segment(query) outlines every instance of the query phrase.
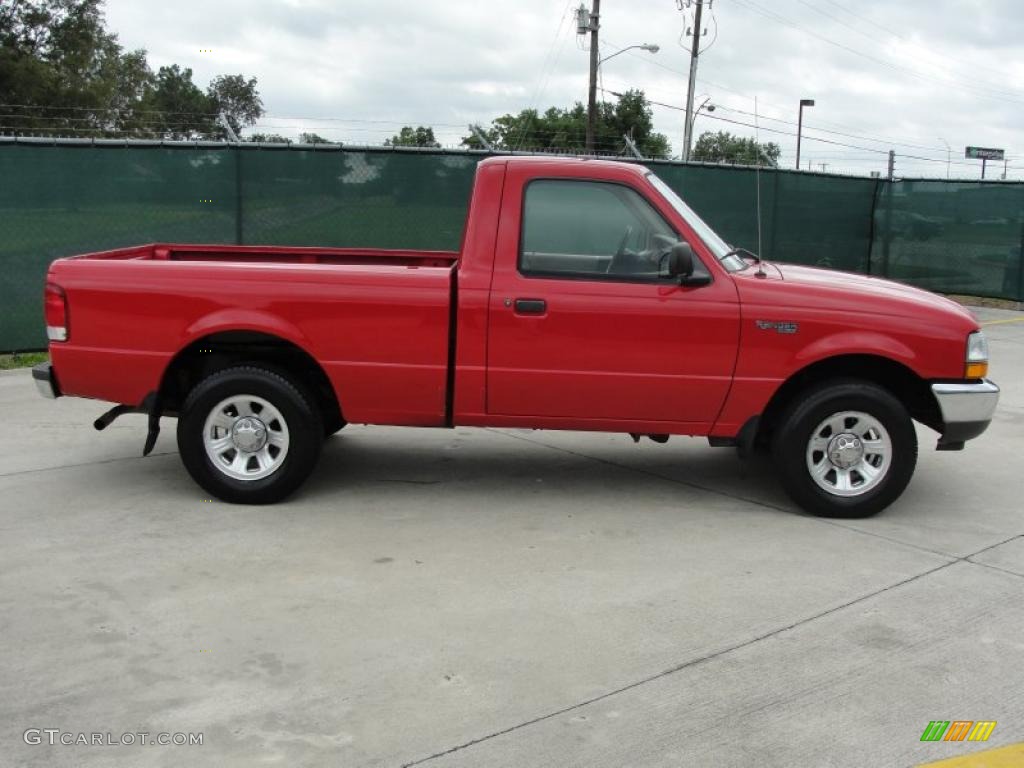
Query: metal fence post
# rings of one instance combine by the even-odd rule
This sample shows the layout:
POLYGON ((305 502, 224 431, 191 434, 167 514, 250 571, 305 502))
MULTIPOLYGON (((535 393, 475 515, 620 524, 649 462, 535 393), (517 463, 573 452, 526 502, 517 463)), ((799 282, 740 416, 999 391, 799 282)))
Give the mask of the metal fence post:
POLYGON ((882 183, 880 179, 876 178, 872 195, 872 199, 870 211, 870 217, 868 229, 868 240, 866 256, 865 274, 872 275, 872 263, 874 252, 874 243, 877 232, 876 225, 876 216, 878 209, 879 195, 882 183))
POLYGON ((242 149, 237 143, 233 148, 235 155, 235 184, 236 206, 235 214, 236 222, 236 244, 243 245, 243 206, 242 183, 242 149))
POLYGON ((892 180, 887 180, 883 182, 886 188, 886 199, 885 216, 883 238, 883 246, 880 275, 886 278, 890 278, 890 252, 892 236, 892 209, 893 187, 896 182, 892 180))
POLYGON ((1022 208, 1021 215, 1021 233, 1020 246, 1018 256, 1017 294, 1015 299, 1019 302, 1024 302, 1024 208, 1022 208))
POLYGON ((770 222, 771 232, 770 231, 768 254, 758 254, 769 259, 775 259, 776 243, 776 235, 778 231, 778 224, 777 224, 779 200, 779 184, 780 174, 777 169, 773 171, 773 184, 772 191, 773 197, 770 222))

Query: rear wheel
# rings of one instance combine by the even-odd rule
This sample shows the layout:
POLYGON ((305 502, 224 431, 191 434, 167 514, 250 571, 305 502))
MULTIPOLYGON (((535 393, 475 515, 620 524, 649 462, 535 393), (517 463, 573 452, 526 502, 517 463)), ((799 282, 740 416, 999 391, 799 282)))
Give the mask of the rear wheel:
POLYGON ((319 456, 324 428, 314 402, 297 383, 276 372, 254 366, 240 366, 217 372, 197 384, 185 401, 178 423, 177 436, 179 451, 186 468, 197 483, 214 496, 232 503, 264 504, 279 501, 295 490, 310 474, 319 456))
POLYGON ((784 413, 773 443, 773 452, 785 489, 799 505, 812 514, 836 518, 855 518, 873 515, 891 504, 906 488, 916 466, 917 442, 912 420, 903 404, 886 390, 869 382, 854 380, 840 380, 821 385, 803 394, 784 413))

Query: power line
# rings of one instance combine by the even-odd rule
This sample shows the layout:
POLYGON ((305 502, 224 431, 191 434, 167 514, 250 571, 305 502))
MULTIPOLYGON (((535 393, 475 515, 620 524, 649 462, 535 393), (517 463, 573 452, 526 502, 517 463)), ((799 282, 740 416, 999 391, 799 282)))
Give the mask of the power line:
MULTIPOLYGON (((924 145, 890 140, 826 129, 816 126, 812 126, 808 124, 804 127, 824 133, 862 140, 871 141, 891 145, 907 147, 917 149, 944 149, 934 145, 924 145)), ((753 113, 724 105, 716 104, 716 107, 752 117, 753 113)), ((792 121, 764 116, 759 117, 763 119, 795 126, 798 124, 792 121)))
MULTIPOLYGON (((727 86, 698 78, 697 82, 705 86, 724 91, 749 100, 753 98, 750 94, 737 90, 727 86)), ((687 77, 687 72, 675 69, 648 57, 641 57, 628 51, 626 54, 646 63, 666 70, 680 76, 687 77)), ((848 127, 841 124, 823 120, 818 120, 813 128, 822 132, 839 133, 839 131, 832 131, 821 126, 831 126, 842 129, 848 127)), ((882 139, 867 138, 875 142, 905 146, 913 146, 910 142, 882 139)), ((788 113, 788 109, 769 102, 762 103, 773 108, 778 112, 788 113)), ((643 89, 647 91, 658 91, 668 94, 668 90, 655 87, 643 89)), ((933 149, 944 149, 937 146, 913 145, 918 148, 933 149)), ((762 118, 780 122, 792 122, 760 115, 762 118)), ((725 107, 720 101, 715 100, 716 107, 725 107)))
MULTIPOLYGON (((945 149, 936 145, 927 145, 857 134, 825 128, 820 125, 805 124, 805 128, 823 133, 866 141, 870 141, 891 146, 907 147, 912 149, 941 150, 945 149)), ((752 112, 728 106, 716 100, 715 104, 716 108, 748 116, 753 116, 752 112)), ((760 115, 760 119, 792 126, 797 126, 796 122, 789 120, 760 115)), ((680 109, 682 108, 648 99, 651 104, 673 109, 680 109)), ((665 89, 647 89, 668 93, 665 89)), ((705 112, 701 114, 714 119, 712 115, 705 112)), ((608 91, 614 94, 616 91, 608 91)))
MULTIPOLYGON (((703 55, 714 46, 718 36, 718 24, 713 5, 709 2, 707 5, 708 10, 711 15, 712 21, 714 25, 714 29, 711 41, 703 48, 699 50, 699 55, 703 55)), ((684 23, 683 31, 680 33, 677 43, 690 57, 691 51, 683 41, 683 39, 688 34, 684 23)), ((702 0, 697 0, 696 5, 703 5, 702 0)))
POLYGON ((806 0, 796 0, 801 4, 809 8, 819 14, 834 21, 839 24, 870 40, 874 43, 878 43, 876 37, 864 31, 834 15, 823 10, 806 0))
POLYGON ((734 0, 735 3, 777 23, 818 39, 828 44, 884 67, 907 74, 918 79, 949 87, 954 87, 996 100, 1024 104, 1024 99, 1018 98, 1022 94, 981 86, 976 82, 953 78, 951 82, 935 78, 913 69, 884 60, 834 40, 805 27, 761 6, 752 0, 734 0))
MULTIPOLYGON (((143 115, 217 117, 220 113, 184 112, 180 111, 148 110, 114 107, 66 107, 10 104, 0 103, 0 110, 9 109, 21 109, 88 112, 100 113, 104 112, 127 116, 143 115)), ((262 118, 297 120, 312 122, 331 122, 391 125, 401 126, 425 124, 435 127, 465 128, 462 123, 449 123, 431 120, 376 120, 352 118, 300 116, 263 113, 262 118)), ((60 116, 11 114, 4 116, 40 120, 55 120, 88 121, 92 119, 87 117, 70 117, 60 116)))
MULTIPOLYGON (((547 84, 561 57, 564 39, 562 45, 558 45, 562 35, 562 31, 573 0, 567 1, 553 39, 546 54, 530 103, 530 109, 535 109, 537 104, 547 87, 547 84), (557 45, 557 54, 554 53, 557 45), (555 54, 553 59, 551 54, 555 54)), ((528 131, 528 123, 525 124, 517 142, 517 147, 521 145, 528 131)), ((572 25, 570 24, 566 28, 570 30, 572 25)))
MULTIPOLYGON (((823 0, 826 2, 863 23, 883 32, 899 42, 904 43, 910 42, 907 38, 893 31, 888 27, 877 23, 846 8, 833 0, 823 0)), ((868 39, 874 44, 878 43, 877 36, 865 33, 836 15, 826 12, 807 0, 796 0, 801 4, 822 15, 868 39)), ((949 63, 945 60, 937 57, 929 50, 922 52, 929 57, 933 66, 950 71, 949 63)), ((997 70, 972 62, 968 69, 990 72, 1000 78, 1006 77, 1006 70, 997 70)), ((965 62, 957 61, 960 70, 965 69, 965 62)))
MULTIPOLYGON (((802 139, 837 146, 844 147, 880 155, 888 155, 888 151, 875 148, 860 146, 804 134, 802 139)), ((704 116, 708 119, 715 120, 751 128, 756 128, 755 124, 705 113, 704 116)), ((901 158, 908 158, 944 164, 948 161, 944 158, 933 158, 911 155, 900 154, 901 158)), ((783 135, 795 138, 797 134, 772 128, 761 127, 760 131, 766 131, 774 134, 783 135)), ((686 111, 683 107, 660 102, 650 101, 650 103, 666 108, 681 111, 686 111)), ((955 164, 972 166, 975 164, 963 162, 953 161, 955 164)))
POLYGON ((317 117, 289 116, 266 113, 262 117, 274 119, 291 120, 300 120, 306 122, 335 122, 359 124, 376 124, 394 126, 400 126, 421 125, 433 127, 447 127, 465 129, 465 123, 448 123, 436 121, 406 120, 402 121, 394 120, 376 120, 349 118, 335 118, 317 117))
POLYGON ((903 41, 905 38, 892 31, 886 26, 879 24, 864 16, 858 15, 844 6, 834 0, 824 0, 825 2, 854 17, 874 27, 879 30, 887 33, 903 41))
POLYGON ((184 112, 160 110, 143 110, 132 107, 116 107, 112 106, 102 107, 53 106, 14 104, 0 104, 0 108, 14 108, 38 110, 67 111, 108 112, 139 114, 184 115, 189 115, 211 117, 217 117, 219 113, 215 112, 210 113, 202 112, 184 112))
POLYGON ((713 5, 709 4, 709 11, 711 14, 712 21, 714 25, 714 30, 712 40, 699 52, 702 55, 712 48, 717 40, 718 34, 718 24, 713 5))

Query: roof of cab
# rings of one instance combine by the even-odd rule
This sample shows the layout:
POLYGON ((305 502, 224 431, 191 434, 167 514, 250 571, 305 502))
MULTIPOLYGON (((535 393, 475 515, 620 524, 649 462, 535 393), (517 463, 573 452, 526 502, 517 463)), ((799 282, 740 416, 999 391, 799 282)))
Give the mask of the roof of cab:
POLYGON ((577 167, 583 165, 605 167, 619 171, 628 171, 641 176, 648 173, 649 169, 636 163, 581 157, 522 155, 513 156, 492 156, 481 161, 480 166, 503 164, 514 166, 577 167))

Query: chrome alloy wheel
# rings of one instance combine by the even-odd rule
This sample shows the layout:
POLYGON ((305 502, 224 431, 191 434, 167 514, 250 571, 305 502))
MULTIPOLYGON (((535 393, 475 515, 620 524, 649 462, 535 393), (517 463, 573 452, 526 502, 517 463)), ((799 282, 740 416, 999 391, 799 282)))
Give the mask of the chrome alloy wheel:
POLYGON ((830 494, 845 497, 860 496, 880 484, 888 472, 892 461, 892 442, 888 433, 879 420, 866 413, 855 411, 841 411, 823 420, 811 434, 806 451, 807 468, 816 484, 830 494))
POLYGON ((285 460, 289 446, 289 433, 287 424, 279 410, 266 400, 258 396, 241 394, 224 399, 208 414, 203 431, 203 441, 207 455, 214 466, 225 475, 237 480, 250 481, 265 478, 277 470, 285 460))

